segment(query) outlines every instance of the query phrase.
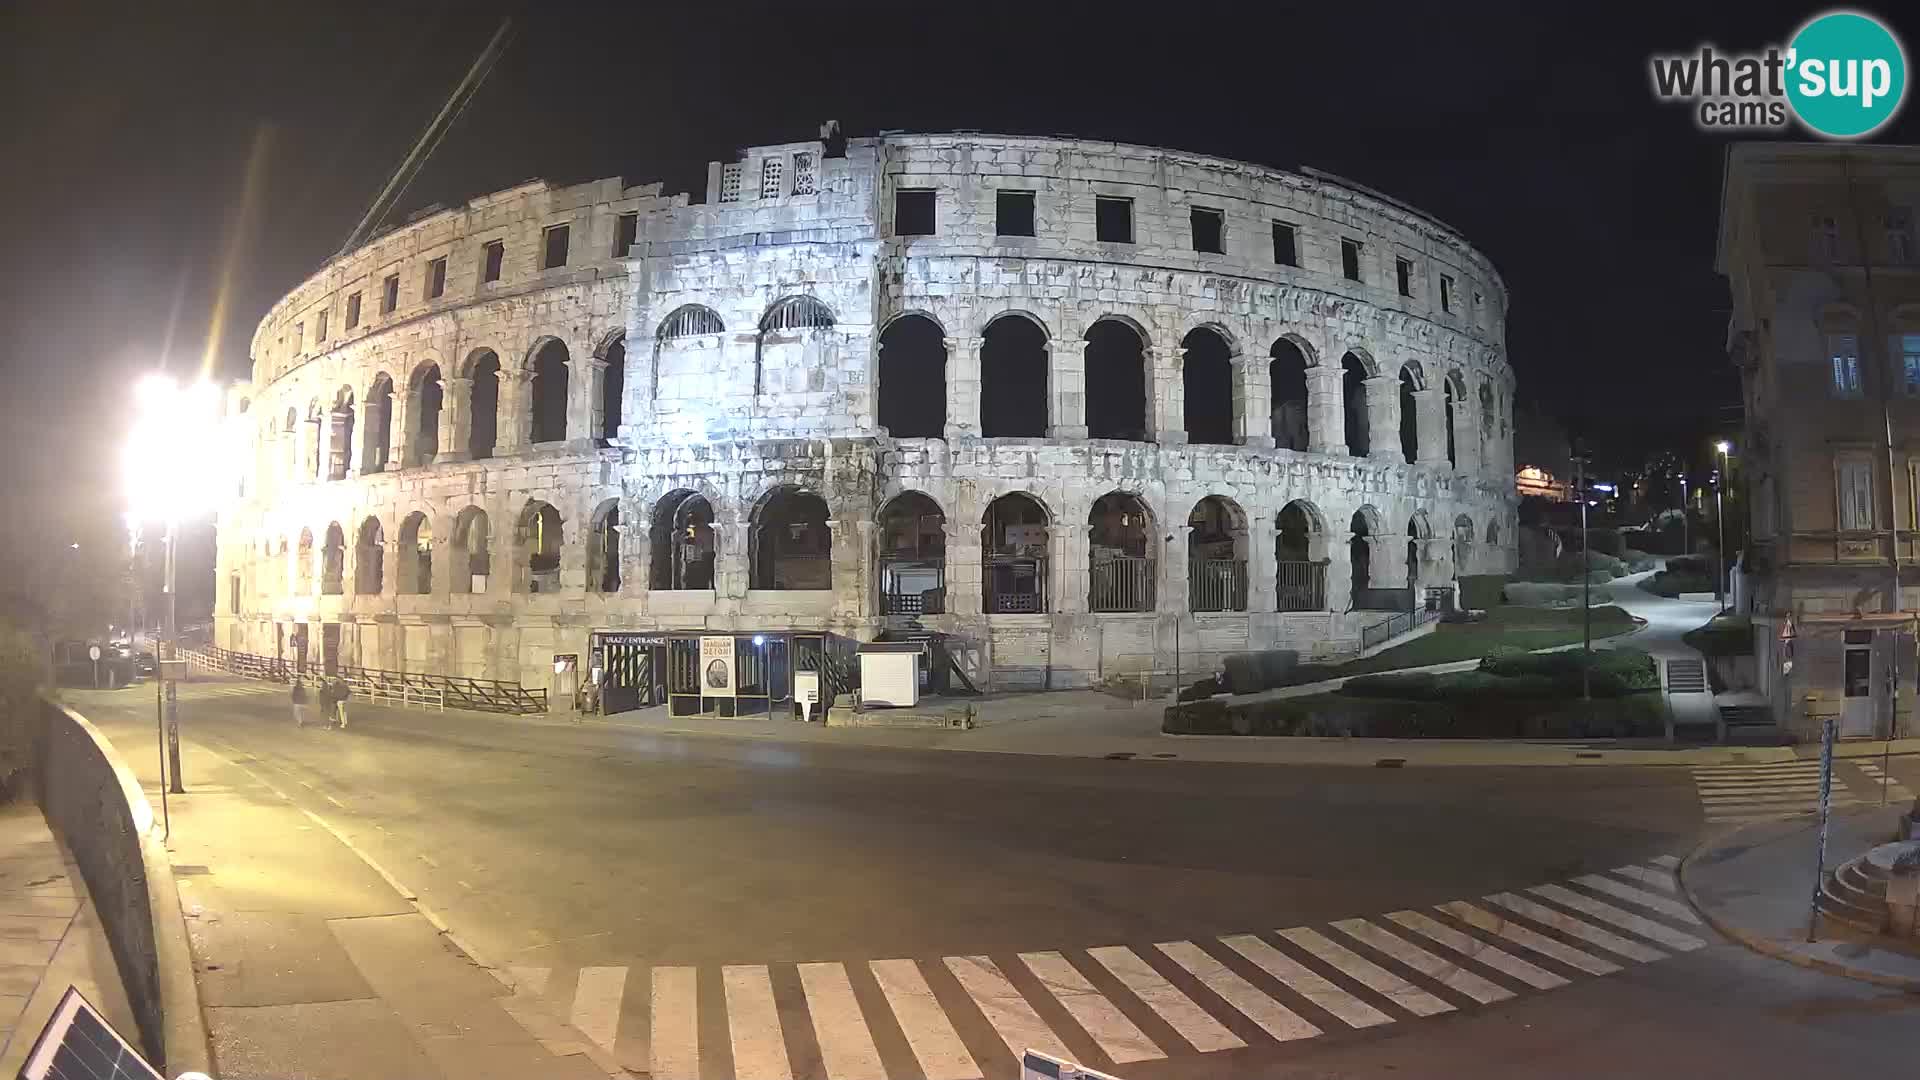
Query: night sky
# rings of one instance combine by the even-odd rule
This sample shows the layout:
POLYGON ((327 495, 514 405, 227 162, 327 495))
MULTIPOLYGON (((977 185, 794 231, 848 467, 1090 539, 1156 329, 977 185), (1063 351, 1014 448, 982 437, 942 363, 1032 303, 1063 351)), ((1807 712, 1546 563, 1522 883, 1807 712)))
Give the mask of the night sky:
MULTIPOLYGON (((1647 86, 1646 55, 1711 42, 1740 50, 1782 41, 1818 7, 1589 5, 1574 15, 1540 3, 1489 14, 1471 5, 1231 5, 731 3, 527 7, 508 55, 401 203, 400 215, 541 176, 565 183, 612 174, 702 193, 705 163, 739 146, 808 138, 830 117, 856 136, 892 129, 1066 133, 1168 146, 1284 167, 1312 164, 1399 197, 1450 223, 1493 259, 1512 291, 1508 347, 1527 400, 1623 462, 1661 444, 1689 445, 1728 425, 1738 391, 1725 354, 1726 286, 1712 271, 1724 137, 1697 132, 1684 108, 1656 105, 1647 86)), ((9 493, 111 501, 128 380, 161 363, 192 371, 206 352, 221 263, 237 225, 250 148, 265 146, 255 212, 240 237, 226 324, 212 342, 219 372, 244 376, 250 332, 269 304, 334 252, 496 25, 499 12, 471 2, 343 8, 270 4, 26 4, 0 13, 0 147, 7 251, 0 290, 0 409, 9 493)), ((1917 142, 1920 110, 1911 106, 1878 141, 1917 142)))

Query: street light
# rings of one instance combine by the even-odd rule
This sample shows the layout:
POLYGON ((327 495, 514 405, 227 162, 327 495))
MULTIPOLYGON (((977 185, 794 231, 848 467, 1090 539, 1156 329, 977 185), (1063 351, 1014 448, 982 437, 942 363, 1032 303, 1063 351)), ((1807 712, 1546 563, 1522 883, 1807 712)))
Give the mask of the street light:
MULTIPOLYGON (((183 386, 169 376, 155 372, 136 384, 136 413, 128 433, 124 462, 129 523, 164 520, 165 538, 163 590, 167 598, 161 659, 177 661, 177 530, 179 519, 211 510, 222 493, 219 463, 228 460, 219 418, 219 390, 205 379, 183 386)), ((163 713, 167 753, 168 791, 183 794, 180 763, 177 694, 177 681, 167 663, 156 664, 164 695, 163 713)))
POLYGON ((1732 445, 1726 439, 1715 442, 1715 447, 1720 459, 1720 468, 1715 475, 1716 521, 1718 532, 1718 542, 1716 554, 1716 588, 1721 597, 1720 612, 1725 613, 1729 581, 1726 581, 1727 567, 1725 552, 1725 542, 1723 508, 1723 491, 1728 464, 1727 457, 1732 445))
POLYGON ((1587 454, 1574 454, 1571 459, 1576 469, 1576 486, 1580 508, 1582 593, 1583 629, 1581 675, 1582 700, 1591 712, 1590 678, 1591 656, 1591 585, 1592 567, 1589 551, 1587 510, 1589 503, 1585 470, 1589 460, 1587 454))

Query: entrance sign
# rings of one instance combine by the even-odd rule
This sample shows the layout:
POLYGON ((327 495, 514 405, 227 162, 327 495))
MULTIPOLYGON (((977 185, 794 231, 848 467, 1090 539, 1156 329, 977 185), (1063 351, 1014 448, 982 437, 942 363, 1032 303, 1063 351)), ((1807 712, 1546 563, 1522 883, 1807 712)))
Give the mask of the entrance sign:
POLYGON ((819 705, 820 689, 820 677, 818 671, 795 671, 793 675, 794 698, 802 712, 803 722, 811 722, 811 713, 819 705))
POLYGON ((718 697, 731 698, 735 696, 735 640, 732 635, 720 636, 707 636, 700 638, 700 692, 702 697, 718 697))

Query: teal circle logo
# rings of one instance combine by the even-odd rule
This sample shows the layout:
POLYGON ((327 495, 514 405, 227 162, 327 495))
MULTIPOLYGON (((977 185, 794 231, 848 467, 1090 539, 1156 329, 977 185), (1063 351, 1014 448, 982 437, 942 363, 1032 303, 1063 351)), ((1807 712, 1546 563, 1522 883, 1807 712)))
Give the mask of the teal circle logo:
POLYGON ((1877 18, 1851 11, 1834 11, 1813 18, 1791 40, 1786 91, 1790 105, 1802 123, 1816 133, 1837 139, 1867 136, 1888 122, 1899 111, 1906 87, 1905 56, 1898 40, 1877 18))

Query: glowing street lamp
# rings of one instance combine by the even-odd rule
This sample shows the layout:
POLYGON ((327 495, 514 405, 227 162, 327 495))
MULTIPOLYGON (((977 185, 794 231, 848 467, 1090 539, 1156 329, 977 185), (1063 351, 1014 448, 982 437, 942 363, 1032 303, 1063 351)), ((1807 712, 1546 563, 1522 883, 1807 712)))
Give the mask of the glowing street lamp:
MULTIPOLYGON (((165 557, 163 587, 166 597, 163 659, 177 661, 177 527, 179 520, 212 510, 223 491, 221 464, 229 460, 219 416, 220 390, 205 379, 183 386, 167 375, 155 373, 136 384, 136 413, 129 431, 123 459, 130 527, 158 519, 165 522, 165 557)), ((175 668, 163 663, 157 665, 162 682, 169 791, 182 794, 175 668)))
POLYGON ((1716 519, 1719 538, 1716 555, 1716 589, 1721 599, 1721 612, 1725 611, 1728 592, 1726 577, 1728 570, 1725 552, 1725 536, 1723 510, 1723 491, 1728 464, 1727 459, 1731 446, 1728 440, 1720 440, 1715 443, 1715 448, 1720 460, 1720 468, 1715 475, 1716 519))

